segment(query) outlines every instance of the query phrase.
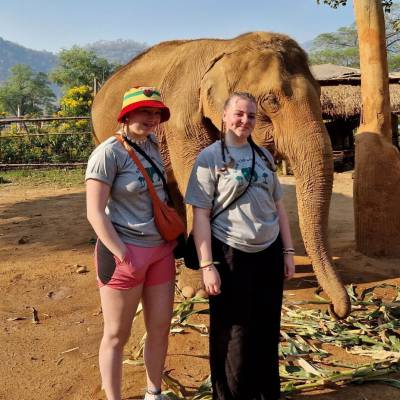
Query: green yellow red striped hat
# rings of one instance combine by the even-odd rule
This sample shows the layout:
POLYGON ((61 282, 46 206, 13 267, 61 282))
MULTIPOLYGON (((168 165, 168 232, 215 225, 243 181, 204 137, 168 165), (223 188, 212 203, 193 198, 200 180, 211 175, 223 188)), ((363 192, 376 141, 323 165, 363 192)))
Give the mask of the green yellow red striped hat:
POLYGON ((122 108, 118 116, 118 122, 122 122, 124 116, 131 111, 142 107, 146 107, 159 108, 161 111, 161 122, 167 121, 170 117, 170 112, 168 107, 162 101, 160 93, 156 88, 152 87, 134 87, 125 92, 123 97, 123 101, 122 108))

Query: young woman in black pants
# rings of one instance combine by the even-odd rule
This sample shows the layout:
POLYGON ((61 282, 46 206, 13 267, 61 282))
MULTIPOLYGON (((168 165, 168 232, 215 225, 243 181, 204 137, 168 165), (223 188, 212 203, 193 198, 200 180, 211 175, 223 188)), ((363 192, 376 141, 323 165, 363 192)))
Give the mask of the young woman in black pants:
POLYGON ((277 177, 272 156, 268 151, 255 145, 250 136, 255 126, 257 109, 254 97, 247 93, 234 93, 226 100, 223 112, 223 133, 220 140, 205 148, 198 156, 189 181, 185 201, 193 206, 193 230, 204 286, 210 297, 210 363, 214 400, 279 400, 280 394, 278 352, 280 321, 284 279, 290 279, 295 271, 293 256, 294 252, 287 215, 282 202, 282 190, 277 177))

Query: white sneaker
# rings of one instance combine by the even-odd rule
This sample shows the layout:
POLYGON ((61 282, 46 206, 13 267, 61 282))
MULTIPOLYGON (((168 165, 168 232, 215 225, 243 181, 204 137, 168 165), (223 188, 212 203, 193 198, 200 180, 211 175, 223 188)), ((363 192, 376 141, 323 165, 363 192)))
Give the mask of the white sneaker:
POLYGON ((161 394, 151 394, 147 392, 146 393, 144 399, 145 400, 167 400, 169 399, 165 396, 161 394))

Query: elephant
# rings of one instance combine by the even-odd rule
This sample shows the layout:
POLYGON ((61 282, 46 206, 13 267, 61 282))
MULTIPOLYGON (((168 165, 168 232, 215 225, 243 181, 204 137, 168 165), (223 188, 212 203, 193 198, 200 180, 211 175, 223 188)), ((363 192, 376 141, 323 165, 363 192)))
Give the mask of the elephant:
POLYGON ((345 318, 350 312, 351 305, 347 292, 332 262, 328 241, 328 216, 333 180, 333 164, 331 143, 322 119, 320 101, 320 88, 310 71, 306 54, 294 40, 283 34, 264 32, 250 32, 231 39, 202 39, 161 42, 137 56, 113 74, 105 83, 95 97, 92 107, 92 121, 95 140, 98 144, 117 131, 117 115, 121 107, 123 93, 132 86, 154 86, 160 89, 165 102, 171 110, 171 117, 169 121, 160 125, 157 131, 162 155, 170 182, 174 199, 179 205, 182 213, 188 215, 188 225, 190 230, 190 214, 185 213, 182 199, 195 158, 201 150, 219 138, 223 105, 226 98, 234 91, 250 92, 256 98, 258 107, 256 127, 252 135, 255 142, 261 146, 274 145, 277 153, 289 161, 296 179, 296 190, 300 227, 306 251, 310 258, 319 283, 332 302, 331 311, 337 318, 345 318))

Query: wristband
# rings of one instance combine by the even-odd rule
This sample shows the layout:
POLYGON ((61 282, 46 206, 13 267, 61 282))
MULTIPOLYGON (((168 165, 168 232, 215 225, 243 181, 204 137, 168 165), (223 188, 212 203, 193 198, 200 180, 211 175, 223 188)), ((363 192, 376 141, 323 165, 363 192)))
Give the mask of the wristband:
POLYGON ((291 255, 295 255, 295 253, 294 249, 284 249, 283 252, 284 255, 288 255, 287 254, 291 255))
POLYGON ((211 271, 216 268, 215 267, 213 264, 211 264, 203 267, 200 267, 200 270, 205 271, 211 271))
POLYGON ((211 260, 202 260, 204 261, 200 261, 200 268, 204 268, 213 264, 219 264, 219 262, 211 260))

